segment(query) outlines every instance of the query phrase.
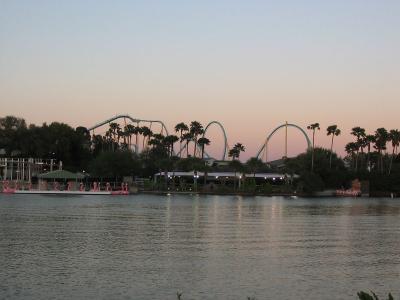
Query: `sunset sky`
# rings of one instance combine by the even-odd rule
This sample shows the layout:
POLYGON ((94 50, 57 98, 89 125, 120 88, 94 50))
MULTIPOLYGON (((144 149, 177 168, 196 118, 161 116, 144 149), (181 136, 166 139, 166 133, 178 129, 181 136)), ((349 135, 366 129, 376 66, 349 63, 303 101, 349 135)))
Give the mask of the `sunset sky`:
MULTIPOLYGON (((132 1, 0 1, 0 116, 13 115, 25 118, 28 123, 59 121, 75 126, 81 125, 89 127, 116 114, 125 113, 137 118, 164 120, 171 132, 176 122, 197 120, 205 125, 212 120, 221 121, 228 134, 229 143, 242 142, 246 147, 245 159, 255 154, 269 132, 287 120, 304 128, 310 123, 319 122, 322 130, 317 134, 317 145, 329 147, 326 126, 336 123, 344 134, 337 139, 336 150, 342 155, 344 146, 352 137, 348 134, 353 126, 362 126, 372 133, 377 127, 400 128, 400 1, 349 1, 132 1)), ((304 149, 306 145, 297 131, 289 130, 289 154, 293 155, 304 149)), ((283 155, 283 130, 271 143, 270 158, 277 158, 283 155)), ((222 146, 222 136, 215 127, 210 131, 211 153, 219 153, 222 146)))

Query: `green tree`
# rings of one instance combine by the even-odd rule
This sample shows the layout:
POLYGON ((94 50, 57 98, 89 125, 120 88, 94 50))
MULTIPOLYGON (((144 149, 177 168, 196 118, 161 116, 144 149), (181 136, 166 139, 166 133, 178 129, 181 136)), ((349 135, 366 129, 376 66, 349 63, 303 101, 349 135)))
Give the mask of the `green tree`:
POLYGON ((200 158, 188 157, 189 158, 185 158, 178 160, 176 166, 178 170, 188 172, 196 170, 203 170, 204 166, 205 166, 205 162, 201 159, 200 158))
POLYGON ((13 151, 22 151, 23 146, 22 141, 23 137, 26 135, 27 127, 26 123, 24 119, 13 116, 7 116, 0 119, 0 149, 2 148, 6 151, 6 156, 11 156, 13 151))
MULTIPOLYGON (((336 153, 332 153, 332 168, 330 169, 329 167, 331 152, 330 150, 316 147, 314 151, 315 168, 313 173, 317 175, 324 182, 323 187, 334 189, 339 188, 347 184, 350 177, 350 173, 347 170, 342 159, 338 157, 336 153)), ((288 158, 285 162, 286 172, 290 174, 296 174, 300 176, 300 182, 302 177, 309 177, 310 172, 309 169, 312 157, 312 149, 293 158, 288 158)), ((311 188, 308 190, 312 190, 315 188, 311 188)))
POLYGON ((260 159, 256 157, 252 157, 246 162, 246 166, 253 175, 253 177, 255 177, 255 173, 260 170, 264 167, 264 164, 261 159, 260 159))
POLYGON ((100 178, 115 178, 116 180, 124 176, 132 176, 137 174, 140 170, 140 165, 138 161, 133 157, 131 152, 127 151, 114 151, 112 152, 103 152, 90 163, 89 170, 91 175, 100 178))

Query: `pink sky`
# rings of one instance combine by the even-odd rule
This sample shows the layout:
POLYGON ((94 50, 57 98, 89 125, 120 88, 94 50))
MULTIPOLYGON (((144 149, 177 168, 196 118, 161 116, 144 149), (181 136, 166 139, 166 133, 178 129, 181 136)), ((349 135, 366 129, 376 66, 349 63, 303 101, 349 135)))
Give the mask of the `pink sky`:
MULTIPOLYGON (((246 146, 245 159, 254 155, 270 131, 287 120, 304 128, 310 123, 319 122, 322 128, 317 137, 317 145, 329 147, 326 126, 337 124, 344 134, 337 139, 336 148, 342 155, 344 145, 353 138, 348 134, 353 126, 362 126, 372 133, 377 127, 399 128, 400 94, 400 34, 400 2, 353 1, 268 3, 257 1, 238 3, 224 2, 205 2, 194 4, 168 3, 147 4, 118 2, 99 5, 78 1, 65 2, 21 3, 12 1, 3 3, 0 12, 0 98, 1 116, 14 115, 22 117, 31 123, 59 121, 75 126, 89 126, 116 114, 125 113, 138 118, 163 120, 171 131, 179 121, 197 120, 204 124, 216 119, 225 125, 230 145, 240 141, 246 146)), ((289 154, 296 154, 304 150, 305 144, 295 132, 290 131, 289 154)), ((278 135, 272 142, 270 159, 283 156, 283 144, 278 135)), ((212 130, 210 151, 219 153, 222 146, 217 130, 212 130)))

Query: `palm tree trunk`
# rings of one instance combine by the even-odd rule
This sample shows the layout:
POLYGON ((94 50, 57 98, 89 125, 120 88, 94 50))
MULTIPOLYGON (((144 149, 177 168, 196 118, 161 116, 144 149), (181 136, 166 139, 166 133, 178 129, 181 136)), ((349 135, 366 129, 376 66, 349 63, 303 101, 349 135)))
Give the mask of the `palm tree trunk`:
POLYGON ((395 151, 395 147, 393 147, 392 154, 390 161, 389 169, 388 171, 388 175, 392 174, 391 173, 392 166, 393 162, 393 159, 395 151))
POLYGON ((359 154, 357 150, 355 160, 355 170, 357 173, 358 169, 358 158, 359 154))
POLYGON ((330 156, 330 170, 332 166, 332 154, 333 148, 334 134, 332 134, 331 147, 330 151, 331 149, 330 156))
POLYGON ((315 134, 315 130, 313 130, 313 134, 312 145, 312 151, 311 166, 311 170, 313 173, 314 167, 314 142, 315 134))
POLYGON ((197 143, 197 137, 195 137, 195 139, 194 144, 195 142, 194 147, 193 156, 196 157, 197 143))
POLYGON ((180 139, 179 154, 180 158, 182 158, 182 150, 181 152, 182 148, 182 137, 183 133, 181 129, 180 134, 180 139))
POLYGON ((369 169, 369 173, 371 171, 370 160, 370 144, 368 144, 367 160, 368 167, 369 169))
POLYGON ((235 169, 234 176, 234 192, 236 192, 236 171, 235 169))

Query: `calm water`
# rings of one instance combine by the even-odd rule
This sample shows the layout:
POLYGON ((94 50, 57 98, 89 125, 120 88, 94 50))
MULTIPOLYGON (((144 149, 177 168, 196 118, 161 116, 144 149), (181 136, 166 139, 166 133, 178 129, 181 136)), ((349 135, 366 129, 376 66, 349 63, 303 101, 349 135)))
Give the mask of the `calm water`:
POLYGON ((183 290, 183 299, 247 299, 247 295, 259 299, 356 299, 356 291, 374 289, 380 296, 392 290, 396 300, 400 297, 400 200, 380 199, 295 199, 279 197, 193 196, 166 196, 138 195, 126 197, 104 197, 82 196, 70 197, 7 195, 0 195, 0 298, 22 299, 176 299, 176 290, 183 290))

